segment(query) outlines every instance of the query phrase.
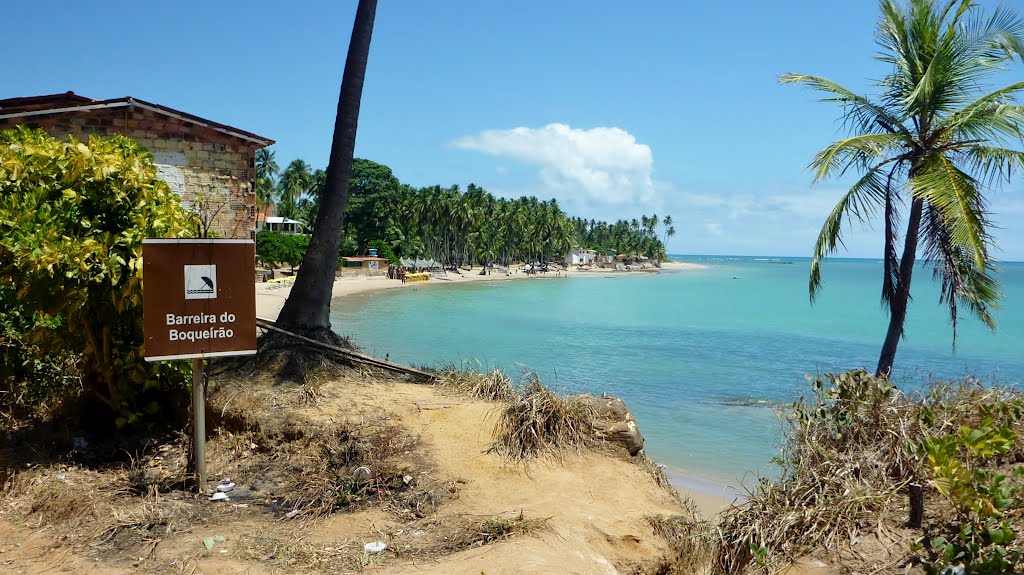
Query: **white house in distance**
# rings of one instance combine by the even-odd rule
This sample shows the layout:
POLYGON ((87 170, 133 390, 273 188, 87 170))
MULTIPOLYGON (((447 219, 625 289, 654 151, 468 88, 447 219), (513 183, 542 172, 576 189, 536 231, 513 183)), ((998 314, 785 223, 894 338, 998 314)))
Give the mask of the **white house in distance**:
POLYGON ((580 248, 573 248, 566 256, 566 265, 589 265, 595 262, 597 254, 595 250, 580 248))
POLYGON ((256 231, 266 230, 286 234, 295 234, 302 233, 303 229, 303 224, 299 221, 279 216, 265 216, 262 214, 257 214, 256 231))

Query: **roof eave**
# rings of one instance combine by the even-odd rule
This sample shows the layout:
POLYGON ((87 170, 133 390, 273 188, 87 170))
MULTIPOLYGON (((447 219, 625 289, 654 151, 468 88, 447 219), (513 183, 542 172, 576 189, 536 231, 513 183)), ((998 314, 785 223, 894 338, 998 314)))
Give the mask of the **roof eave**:
POLYGON ((71 112, 78 112, 123 107, 136 106, 157 113, 184 121, 240 139, 252 142, 262 147, 273 145, 275 141, 258 135, 169 108, 130 97, 95 102, 78 106, 67 106, 56 108, 15 112, 4 114, 0 112, 0 119, 37 116, 71 112))

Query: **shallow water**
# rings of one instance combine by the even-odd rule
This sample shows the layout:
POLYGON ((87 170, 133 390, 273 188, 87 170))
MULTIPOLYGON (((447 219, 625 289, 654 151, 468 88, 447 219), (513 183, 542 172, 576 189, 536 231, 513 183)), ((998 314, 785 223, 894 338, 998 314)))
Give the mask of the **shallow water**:
MULTIPOLYGON (((367 353, 418 366, 470 362, 515 372, 522 366, 537 371, 545 382, 559 391, 614 394, 623 398, 638 417, 648 453, 660 462, 694 476, 731 484, 751 471, 772 473, 769 461, 778 451, 780 432, 777 410, 810 390, 804 375, 860 367, 873 369, 888 321, 879 303, 881 263, 873 260, 830 260, 824 268, 825 288, 815 306, 810 306, 806 290, 809 261, 801 259, 680 257, 674 259, 707 264, 707 269, 668 272, 656 275, 624 275, 417 287, 351 296, 334 302, 331 321, 340 333, 352 336, 367 353)), ((938 306, 938 289, 928 270, 917 270, 905 339, 898 352, 894 377, 902 387, 917 387, 930 378, 949 378, 972 374, 989 383, 1020 384, 1024 379, 1024 263, 1002 264, 1005 299, 995 334, 970 317, 961 321, 955 353, 946 310, 938 306)))

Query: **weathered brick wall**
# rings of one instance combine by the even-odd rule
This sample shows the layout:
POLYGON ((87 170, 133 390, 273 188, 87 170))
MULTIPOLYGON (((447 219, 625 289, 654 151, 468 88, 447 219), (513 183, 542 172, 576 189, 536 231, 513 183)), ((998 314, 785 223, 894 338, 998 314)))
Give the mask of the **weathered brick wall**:
POLYGON ((258 146, 254 143, 189 122, 147 110, 121 107, 116 108, 0 119, 0 130, 23 124, 44 130, 51 135, 62 139, 71 134, 83 140, 90 134, 108 136, 119 133, 132 138, 152 153, 160 175, 181 198, 186 209, 200 211, 210 223, 210 230, 224 238, 246 238, 255 233, 254 157, 258 146))

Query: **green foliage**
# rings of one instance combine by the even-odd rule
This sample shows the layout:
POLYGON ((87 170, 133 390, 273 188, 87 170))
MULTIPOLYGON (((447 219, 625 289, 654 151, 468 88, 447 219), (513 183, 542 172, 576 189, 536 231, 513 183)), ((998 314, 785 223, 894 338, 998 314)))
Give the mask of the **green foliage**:
POLYGON ((571 218, 571 223, 575 231, 576 244, 597 250, 599 255, 604 255, 607 250, 620 254, 639 254, 658 261, 667 259, 664 241, 675 235, 676 231, 672 224, 672 217, 667 215, 662 223, 656 215, 649 216, 643 215, 639 220, 619 220, 611 224, 602 221, 588 220, 580 218, 571 218), (657 225, 663 224, 663 241, 657 238, 657 225))
POLYGON ((865 433, 875 433, 883 405, 892 400, 897 388, 883 378, 878 378, 863 370, 853 370, 836 374, 825 374, 824 378, 810 378, 814 397, 812 402, 799 401, 793 405, 793 419, 800 428, 813 428, 820 433, 825 433, 839 444, 862 441, 865 433))
POLYGON ((286 264, 294 267, 301 263, 309 244, 309 236, 298 234, 284 234, 268 230, 264 230, 257 233, 256 238, 256 255, 261 262, 270 268, 274 268, 281 264, 286 264))
MULTIPOLYGON (((60 324, 59 319, 19 308, 6 306, 0 313, 0 412, 31 411, 53 400, 73 393, 78 389, 80 380, 77 368, 77 357, 72 353, 63 353, 53 350, 49 353, 26 340, 25 334, 36 329, 58 329, 60 324)), ((8 302, 16 288, 12 285, 0 285, 0 302, 8 302)))
MULTIPOLYGON (((1022 563, 1022 551, 1006 547, 1017 538, 1017 532, 1005 515, 1014 506, 1018 489, 1010 483, 1009 478, 995 468, 993 460, 1010 452, 1015 446, 1017 435, 1010 426, 1013 421, 997 424, 993 417, 985 415, 978 427, 961 425, 957 432, 928 439, 918 446, 932 472, 932 484, 956 509, 961 526, 955 537, 948 539, 942 536, 932 538, 929 542, 931 560, 927 567, 929 572, 937 574, 953 563, 962 563, 977 573, 1009 573, 1022 563)), ((1019 475, 1024 474, 1024 468, 1018 466, 1014 472, 1019 475)))
MULTIPOLYGON (((20 128, 0 134, 0 284, 10 287, 0 293, 4 318, 20 317, 25 342, 50 355, 70 354, 79 356, 84 389, 121 414, 118 423, 131 423, 143 416, 142 405, 146 392, 183 384, 188 366, 167 363, 149 364, 143 360, 141 243, 146 237, 186 237, 194 225, 179 199, 157 175, 150 154, 120 135, 106 140, 93 136, 86 142, 56 140, 41 132, 20 128)), ((154 411, 159 407, 149 403, 145 411, 154 411)))
POLYGON ((349 190, 349 202, 346 209, 345 234, 356 244, 355 253, 360 254, 370 247, 370 242, 375 239, 380 240, 395 235, 404 198, 402 186, 389 167, 365 159, 355 158, 353 162, 349 190))
MULTIPOLYGON (((621 220, 613 224, 569 218, 555 200, 542 201, 535 197, 497 198, 481 187, 471 184, 463 191, 459 186, 414 188, 400 182, 389 167, 369 160, 356 158, 353 163, 345 221, 339 252, 341 256, 364 254, 369 247, 376 247, 381 255, 389 259, 388 250, 397 258, 433 258, 449 266, 477 264, 546 261, 564 256, 571 247, 580 246, 648 256, 656 260, 666 259, 664 243, 657 236, 656 226, 663 223, 665 240, 675 234, 670 215, 661 222, 655 214, 631 221, 621 220)), ((280 179, 278 214, 303 220, 310 229, 316 218, 324 176, 322 169, 310 174, 308 165, 298 159, 286 169, 280 179)))
POLYGON ((379 258, 380 257, 388 259, 391 264, 400 264, 400 260, 395 254, 391 245, 382 240, 375 240, 370 242, 368 246, 371 249, 376 249, 379 258))

